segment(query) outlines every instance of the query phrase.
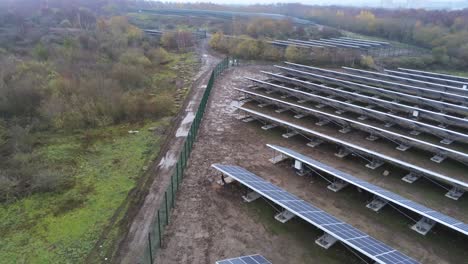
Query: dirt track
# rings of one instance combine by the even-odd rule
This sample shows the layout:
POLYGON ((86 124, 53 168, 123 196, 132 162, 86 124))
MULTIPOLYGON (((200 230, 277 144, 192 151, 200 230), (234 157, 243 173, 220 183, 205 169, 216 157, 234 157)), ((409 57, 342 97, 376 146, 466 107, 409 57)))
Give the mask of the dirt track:
MULTIPOLYGON (((388 206, 378 214, 368 210, 364 205, 372 198, 349 187, 337 193, 326 190, 327 182, 317 177, 298 177, 287 164, 273 165, 268 160, 274 154, 265 144, 276 144, 291 148, 357 176, 406 196, 443 212, 466 218, 466 199, 455 202, 444 197, 443 192, 426 183, 407 185, 400 180, 403 172, 393 169, 390 177, 382 177, 382 169, 374 171, 364 168, 364 162, 356 158, 337 159, 333 154, 336 149, 329 144, 312 149, 305 146, 306 141, 296 138, 287 140, 281 137, 281 128, 263 132, 256 122, 246 124, 236 119, 234 98, 238 97, 233 87, 242 88, 249 84, 242 77, 260 77, 259 71, 269 66, 247 66, 229 69, 216 84, 197 140, 195 144, 170 223, 164 236, 163 247, 159 252, 155 263, 213 263, 217 260, 240 255, 261 253, 275 263, 360 263, 359 259, 340 245, 335 245, 329 250, 322 249, 313 243, 321 234, 317 229, 299 220, 295 219, 283 225, 273 219, 274 212, 262 199, 250 204, 243 203, 240 197, 243 189, 236 185, 219 187, 215 182, 220 176, 209 166, 214 163, 232 164, 242 166, 294 194, 312 203, 393 247, 424 263, 462 263, 467 256, 462 246, 453 246, 466 241, 447 230, 435 227, 434 232, 425 237, 417 234, 408 227, 414 223, 388 206), (426 189, 431 197, 426 199, 426 189)), ((335 133, 336 128, 330 127, 330 133, 335 133)))
POLYGON ((139 258, 143 255, 147 241, 147 234, 156 212, 164 197, 164 192, 170 183, 170 178, 182 147, 189 130, 199 103, 207 84, 211 72, 214 67, 221 59, 207 52, 207 42, 202 42, 200 49, 200 53, 202 61, 201 67, 198 73, 194 78, 194 80, 189 97, 182 114, 180 120, 176 120, 178 127, 174 134, 168 136, 172 138, 169 143, 169 148, 162 158, 154 171, 155 179, 151 186, 143 204, 135 218, 134 218, 129 231, 119 250, 119 261, 122 263, 138 263, 139 258))

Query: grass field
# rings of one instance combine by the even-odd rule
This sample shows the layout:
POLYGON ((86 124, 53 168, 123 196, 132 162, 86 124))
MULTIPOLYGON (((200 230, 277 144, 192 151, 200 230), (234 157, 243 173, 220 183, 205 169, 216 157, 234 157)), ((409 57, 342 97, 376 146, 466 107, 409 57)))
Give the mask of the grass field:
POLYGON ((129 190, 133 188, 144 167, 158 152, 163 135, 148 130, 149 127, 158 127, 159 131, 168 125, 169 119, 137 125, 125 125, 87 131, 84 133, 47 135, 47 140, 43 146, 39 147, 36 151, 45 157, 47 162, 53 165, 62 166, 68 170, 73 170, 74 183, 73 187, 61 193, 49 193, 33 195, 11 204, 0 207, 0 232, 2 236, 0 243, 0 263, 73 263, 82 262, 84 258, 92 248, 110 218, 126 198, 129 190), (140 130, 138 134, 129 134, 127 130, 140 130))

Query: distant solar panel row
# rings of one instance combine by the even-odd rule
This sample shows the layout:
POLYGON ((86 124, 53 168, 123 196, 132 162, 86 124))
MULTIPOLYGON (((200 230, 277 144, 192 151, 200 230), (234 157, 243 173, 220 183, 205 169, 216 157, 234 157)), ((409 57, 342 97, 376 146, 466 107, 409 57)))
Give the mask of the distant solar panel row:
POLYGON ((462 82, 468 82, 468 77, 457 76, 453 75, 439 73, 424 71, 412 69, 403 68, 399 68, 397 69, 403 71, 407 72, 416 73, 421 75, 430 76, 441 78, 449 80, 454 80, 462 82))
POLYGON ((288 41, 295 43, 309 44, 318 45, 326 47, 336 48, 337 46, 329 44, 316 42, 310 41, 306 41, 294 39, 288 39, 288 41))
POLYGON ((347 67, 341 67, 349 72, 352 72, 363 76, 367 76, 380 79, 387 80, 394 82, 402 83, 430 89, 440 91, 448 92, 456 94, 464 95, 464 96, 468 95, 468 90, 459 87, 431 82, 414 79, 407 77, 398 76, 381 73, 377 72, 369 71, 358 69, 347 67))
POLYGON ((216 264, 272 264, 272 263, 262 256, 258 254, 256 254, 254 255, 244 256, 233 258, 217 261, 216 264))
POLYGON ((452 102, 461 103, 468 103, 468 96, 464 95, 457 94, 452 92, 438 91, 426 88, 418 87, 416 86, 398 83, 372 78, 346 73, 324 69, 310 66, 287 62, 284 62, 288 65, 299 68, 303 69, 307 69, 307 71, 318 72, 323 74, 341 78, 343 79, 357 81, 373 85, 383 86, 389 89, 406 93, 439 100, 447 100, 452 102))
POLYGON ((331 43, 335 43, 349 45, 356 46, 360 48, 369 49, 375 47, 374 45, 366 44, 365 43, 351 42, 343 40, 338 39, 328 39, 322 38, 319 40, 324 41, 326 41, 331 43))
POLYGON ((275 145, 267 144, 267 146, 283 154, 300 161, 314 168, 327 173, 339 179, 356 186, 371 193, 412 211, 422 216, 430 219, 445 226, 463 234, 468 236, 468 224, 417 203, 399 195, 360 179, 320 162, 290 149, 275 145))
MULTIPOLYGON (((360 106, 340 100, 309 93, 275 84, 250 78, 246 78, 258 84, 262 87, 268 90, 271 90, 299 98, 305 100, 318 102, 335 108, 344 110, 375 118, 377 120, 385 122, 398 124, 407 128, 413 129, 440 137, 444 138, 444 140, 457 141, 468 143, 468 135, 466 134, 417 121, 413 119, 405 118, 395 115, 360 106)), ((328 88, 321 85, 311 84, 311 86, 317 87, 317 91, 328 88)), ((255 93, 242 90, 243 91, 255 95, 255 93)), ((351 95, 349 98, 353 98, 351 95)))
POLYGON ((449 157, 463 163, 468 164, 468 154, 452 149, 414 138, 408 136, 370 125, 357 121, 310 108, 269 97, 256 93, 244 90, 240 90, 243 92, 268 101, 288 108, 297 110, 303 113, 310 114, 327 119, 344 126, 348 126, 389 139, 391 141, 401 145, 409 146, 430 152, 441 157, 449 157))
POLYGON ((340 39, 356 41, 360 42, 369 43, 377 43, 383 45, 390 45, 390 43, 389 42, 381 41, 372 40, 357 38, 341 37, 340 38, 340 39))
POLYGON ((407 77, 420 80, 433 82, 436 83, 458 87, 465 89, 467 89, 466 86, 468 85, 468 81, 464 82, 454 80, 450 80, 436 77, 421 75, 422 74, 411 73, 400 71, 399 71, 384 69, 384 71, 390 74, 398 76, 407 77))
POLYGON ((378 43, 364 41, 356 40, 352 40, 340 38, 330 38, 330 40, 340 41, 345 43, 356 44, 362 44, 374 47, 384 47, 385 45, 378 43))
POLYGON ((378 263, 398 264, 411 263, 418 263, 418 262, 357 229, 309 203, 266 181, 241 167, 228 165, 214 164, 211 166, 226 175, 236 180, 252 190, 256 192, 318 228, 334 237, 351 248, 365 255, 378 263))
MULTIPOLYGON (((360 102, 381 107, 387 110, 397 113, 402 113, 410 115, 416 111, 422 119, 439 122, 442 124, 460 127, 464 128, 468 128, 468 119, 458 117, 439 112, 429 110, 400 103, 394 101, 386 100, 372 96, 365 95, 354 91, 347 91, 343 89, 334 88, 332 87, 298 79, 297 77, 289 77, 282 75, 264 71, 261 72, 276 81, 300 87, 304 89, 336 96, 342 97, 348 100, 360 102)), ((256 79, 247 78, 254 81, 256 79)), ((263 83, 267 85, 267 82, 263 83)))
POLYGON ((446 176, 401 160, 391 157, 345 141, 318 132, 281 119, 270 116, 266 114, 243 107, 239 107, 238 109, 266 122, 274 123, 288 128, 297 131, 302 134, 308 136, 316 137, 329 142, 333 143, 357 153, 365 157, 366 157, 383 161, 390 163, 419 175, 423 175, 427 177, 447 183, 457 188, 468 190, 468 183, 446 176))
POLYGON ((294 46, 306 48, 321 48, 325 47, 323 45, 319 45, 303 43, 299 43, 287 41, 277 40, 273 40, 275 41, 269 41, 269 43, 282 46, 294 46))
POLYGON ((376 87, 336 78, 304 71, 296 69, 275 65, 276 68, 283 70, 296 77, 304 78, 310 80, 330 84, 339 85, 343 87, 381 96, 386 96, 398 101, 402 101, 415 104, 420 105, 443 112, 448 113, 461 115, 462 117, 468 116, 468 107, 466 106, 423 97, 418 95, 407 94, 407 89, 399 89, 399 91, 393 91, 386 89, 376 87))

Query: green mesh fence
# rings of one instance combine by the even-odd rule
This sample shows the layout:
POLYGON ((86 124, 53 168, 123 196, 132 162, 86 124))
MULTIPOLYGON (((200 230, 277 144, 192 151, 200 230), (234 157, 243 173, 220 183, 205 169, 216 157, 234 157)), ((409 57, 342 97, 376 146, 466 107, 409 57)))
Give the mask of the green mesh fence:
MULTIPOLYGON (((175 205, 175 198, 181 182, 183 178, 185 169, 191 150, 199 129, 213 85, 217 77, 226 69, 230 66, 230 60, 229 58, 225 58, 218 64, 216 66, 212 72, 205 91, 198 108, 197 112, 190 129, 177 163, 174 169, 173 175, 171 177, 171 182, 164 194, 164 198, 151 224, 146 247, 144 253, 139 261, 142 264, 153 264, 157 250, 161 247, 162 243, 164 229, 169 223, 171 210, 175 205)), ((236 64, 238 60, 233 60, 231 63, 236 64)))

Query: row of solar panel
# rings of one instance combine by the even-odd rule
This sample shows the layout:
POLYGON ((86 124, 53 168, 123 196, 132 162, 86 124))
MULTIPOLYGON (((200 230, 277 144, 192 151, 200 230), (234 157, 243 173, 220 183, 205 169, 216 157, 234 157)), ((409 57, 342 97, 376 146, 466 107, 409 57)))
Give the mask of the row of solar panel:
MULTIPOLYGON (((444 175, 415 165, 369 149, 339 139, 304 127, 263 113, 243 107, 238 108, 249 115, 268 123, 273 123, 287 128, 309 137, 317 138, 340 146, 346 149, 368 158, 387 162, 419 175, 423 175, 429 178, 437 180, 454 186, 454 189, 459 189, 463 193, 461 190, 468 190, 468 183, 444 175)), ((456 199, 449 196, 450 192, 449 191, 448 196, 449 198, 456 199)))
MULTIPOLYGON (((468 119, 458 117, 445 112, 441 112, 414 106, 416 103, 423 106, 425 105, 424 100, 410 96, 406 96, 397 92, 387 91, 389 90, 375 88, 370 90, 360 89, 362 86, 350 83, 341 88, 334 88, 328 85, 305 81, 297 77, 290 77, 270 72, 262 71, 267 76, 280 83, 302 88, 310 91, 324 93, 329 95, 338 96, 348 100, 364 103, 375 106, 379 106, 384 109, 391 111, 395 113, 400 113, 408 115, 413 115, 416 113, 421 118, 427 121, 438 122, 443 126, 451 126, 463 128, 468 128, 468 119), (396 101, 396 98, 402 99, 414 104, 409 105, 396 101), (362 94, 361 92, 369 93, 373 96, 362 94), (351 91, 347 91, 342 88, 351 88, 351 91)), ((333 84, 333 78, 317 76, 317 81, 326 82, 328 78, 333 84)), ((457 108, 457 113, 462 110, 457 108)), ((441 109, 446 106, 441 105, 441 109)), ((267 82, 262 83, 267 84, 267 82)))
POLYGON ((254 255, 243 256, 239 257, 233 258, 217 261, 216 264, 271 264, 271 262, 269 261, 264 257, 258 254, 256 254, 254 255))
POLYGON ((346 245, 365 255, 378 263, 419 263, 411 258, 392 248, 348 224, 342 221, 311 204, 264 180, 256 175, 240 167, 228 165, 214 164, 212 166, 224 174, 240 182, 244 185, 280 206, 297 216, 312 224, 323 231, 339 240, 346 245))
MULTIPOLYGON (((390 141, 399 145, 399 146, 412 147, 427 151, 441 157, 448 157, 468 165, 468 154, 454 149, 434 144, 428 141, 415 138, 391 131, 385 128, 381 128, 366 124, 362 122, 336 115, 306 107, 302 105, 292 103, 274 98, 254 92, 246 90, 239 90, 254 99, 267 104, 274 104, 283 109, 290 109, 295 112, 313 116, 334 122, 345 128, 355 128, 372 134, 378 136, 389 139, 390 141)), ((468 137, 466 139, 463 133, 460 136, 456 138, 463 142, 467 142, 468 137)), ((436 161, 440 163, 440 158, 436 161)))
POLYGON ((280 40, 275 40, 270 42, 273 44, 289 46, 297 46, 301 47, 322 48, 326 47, 331 48, 346 48, 362 50, 366 50, 380 48, 386 48, 390 46, 390 44, 386 42, 379 42, 364 40, 357 39, 337 38, 331 38, 327 39, 323 38, 322 39, 310 40, 300 40, 296 39, 280 40))
MULTIPOLYGON (((312 91, 312 93, 303 91, 296 88, 291 88, 273 83, 250 78, 247 79, 264 88, 271 91, 271 90, 306 101, 311 101, 330 106, 340 111, 348 111, 369 117, 384 122, 388 125, 397 124, 405 128, 413 129, 440 137, 449 140, 448 142, 457 141, 468 143, 468 135, 449 128, 434 125, 416 120, 412 118, 401 116, 396 112, 389 113, 384 110, 374 109, 381 106, 371 98, 363 100, 370 104, 365 107, 355 103, 356 96, 352 93, 348 93, 338 89, 330 88, 326 86, 310 83, 305 90, 312 91), (328 90, 332 93, 326 93, 322 97, 319 93, 328 90), (342 100, 341 98, 347 99, 342 100)), ((468 126, 468 119, 463 119, 462 125, 468 126)), ((448 140, 444 140, 440 143, 444 143, 448 140)))
POLYGON ((373 90, 377 90, 374 88, 379 88, 383 90, 391 90, 399 93, 405 96, 415 96, 418 98, 410 97, 412 100, 417 99, 426 103, 430 107, 436 108, 442 106, 455 112, 456 111, 462 115, 468 115, 468 107, 464 106, 468 101, 468 96, 447 92, 439 91, 403 84, 398 84, 362 76, 349 74, 341 72, 323 69, 304 65, 286 62, 289 67, 275 65, 275 67, 297 76, 308 78, 315 77, 316 80, 319 76, 320 80, 327 79, 340 84, 358 86, 362 89, 373 90))
POLYGON ((339 170, 290 149, 279 146, 267 144, 269 147, 289 157, 304 163, 311 167, 327 173, 332 176, 345 181, 371 193, 412 211, 424 217, 426 217, 465 235, 468 235, 468 224, 427 207, 412 201, 406 198, 387 190, 339 170))

